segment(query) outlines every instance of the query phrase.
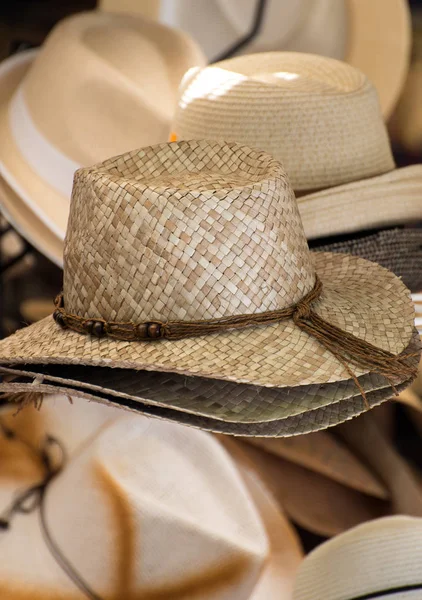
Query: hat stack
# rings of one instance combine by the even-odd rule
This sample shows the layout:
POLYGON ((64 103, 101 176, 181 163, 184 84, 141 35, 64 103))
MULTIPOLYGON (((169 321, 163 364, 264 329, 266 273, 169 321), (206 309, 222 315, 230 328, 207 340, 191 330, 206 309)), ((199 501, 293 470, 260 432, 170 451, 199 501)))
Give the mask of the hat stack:
MULTIPOLYGON (((27 449, 33 460, 20 487, 11 476, 0 494, 5 506, 0 515, 0 589, 10 600, 33 597, 111 599, 135 597, 204 600, 292 600, 292 596, 357 600, 383 589, 374 578, 353 587, 341 570, 353 562, 353 552, 337 552, 342 584, 331 584, 324 566, 327 550, 305 559, 294 582, 303 551, 287 518, 310 533, 337 539, 340 548, 358 531, 358 549, 373 551, 372 534, 349 529, 371 519, 402 513, 422 518, 422 489, 416 472, 394 447, 391 421, 374 408, 399 395, 417 424, 421 411, 417 377, 421 354, 420 333, 415 325, 415 301, 422 286, 422 165, 396 169, 375 87, 360 70, 331 58, 291 52, 249 54, 204 67, 202 56, 190 40, 160 25, 125 16, 86 14, 67 20, 54 31, 39 54, 24 55, 7 66, 0 150, 0 172, 8 201, 35 226, 64 243, 62 284, 52 314, 0 341, 0 393, 4 394, 3 436, 9 455, 27 449), (62 113, 39 101, 39 86, 44 82, 62 113), (14 422, 7 411, 12 404, 22 411, 14 422), (183 76, 177 107, 175 89, 183 76)), ((387 590, 419 585, 413 567, 390 574, 387 590)), ((408 532, 405 520, 392 551, 399 556, 408 532)))

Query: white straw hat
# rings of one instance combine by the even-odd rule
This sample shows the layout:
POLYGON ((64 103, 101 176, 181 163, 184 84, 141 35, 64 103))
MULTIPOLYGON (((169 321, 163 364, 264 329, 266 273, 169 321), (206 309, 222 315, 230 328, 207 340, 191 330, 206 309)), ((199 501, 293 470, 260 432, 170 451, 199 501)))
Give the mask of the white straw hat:
POLYGON ((236 57, 204 68, 193 69, 185 76, 172 130, 172 140, 209 139, 235 141, 267 151, 283 163, 296 194, 306 235, 313 238, 402 223, 420 219, 422 215, 422 165, 396 169, 375 89, 363 73, 348 65, 332 59, 300 53, 275 52, 236 57))
MULTIPOLYGON (((43 447, 54 465, 60 457, 54 457, 52 439, 69 456, 61 471, 48 482, 40 497, 34 486, 26 497, 27 511, 19 510, 24 505, 14 500, 15 510, 9 511, 4 494, 4 482, 0 481, 0 497, 3 523, 8 522, 9 528, 0 532, 0 589, 7 600, 33 599, 38 594, 43 598, 117 598, 148 597, 247 600, 263 600, 273 597, 289 600, 295 572, 301 559, 301 548, 296 536, 253 469, 238 458, 240 472, 217 441, 207 434, 175 425, 133 416, 114 418, 116 412, 94 404, 94 410, 111 415, 107 423, 100 414, 96 433, 87 438, 83 410, 93 405, 74 397, 76 409, 73 415, 67 411, 75 433, 62 428, 53 403, 63 410, 67 398, 57 397, 41 409, 37 422, 50 435, 50 445, 43 447), (54 415, 44 423, 45 411, 54 415), (86 435, 77 434, 78 422, 86 435), (72 436, 80 437, 78 442, 68 442, 72 436), (41 520, 37 515, 38 501, 41 520), (81 591, 76 594, 76 582, 81 591)), ((27 451, 37 438, 25 436, 24 414, 14 428, 17 437, 5 440, 15 449, 23 442, 27 451)), ((15 483, 22 489, 22 481, 15 479, 15 483)))
POLYGON ((305 558, 300 568, 295 585, 294 600, 367 600, 371 599, 394 600, 420 600, 422 596, 422 554, 421 550, 422 528, 422 519, 402 516, 379 519, 359 526, 319 546, 305 558))
POLYGON ((132 148, 167 140, 179 83, 186 70, 197 65, 203 66, 205 60, 200 50, 188 36, 158 23, 135 16, 88 12, 67 18, 55 27, 40 50, 30 50, 7 59, 0 66, 0 174, 7 186, 0 198, 1 203, 11 221, 30 242, 61 266, 62 262, 62 247, 67 223, 74 170, 132 148), (33 215, 33 220, 22 218, 14 200, 17 194, 25 211, 33 215), (53 241, 45 240, 44 229, 53 241))
POLYGON ((263 4, 263 14, 261 26, 255 37, 241 49, 241 53, 282 50, 312 53, 340 59, 362 70, 374 83, 380 97, 383 115, 388 118, 398 97, 406 75, 410 51, 411 33, 409 9, 405 0, 307 0, 268 0, 264 3, 257 0, 196 0, 194 11, 189 0, 162 0, 161 17, 168 24, 180 27, 191 34, 202 46, 211 62, 231 48, 251 30, 259 6, 263 4))

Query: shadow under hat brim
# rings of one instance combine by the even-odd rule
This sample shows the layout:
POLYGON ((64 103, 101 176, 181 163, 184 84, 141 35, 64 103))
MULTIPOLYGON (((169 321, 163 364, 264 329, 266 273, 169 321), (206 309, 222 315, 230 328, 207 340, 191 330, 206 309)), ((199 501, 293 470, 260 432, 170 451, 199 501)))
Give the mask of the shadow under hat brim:
POLYGON ((417 164, 393 170, 384 174, 369 178, 344 184, 298 197, 297 201, 305 232, 308 239, 351 233, 359 231, 406 224, 419 221, 421 217, 422 179, 422 165, 417 164))
MULTIPOLYGON (((46 182, 31 168, 22 154, 13 138, 9 117, 9 103, 14 93, 19 86, 36 57, 38 50, 28 50, 8 58, 0 64, 0 175, 29 211, 34 214, 35 222, 29 230, 29 236, 34 237, 34 228, 37 229, 37 220, 53 236, 57 238, 59 243, 64 241, 70 205, 70 199, 63 196, 46 182)), ((13 201, 7 194, 0 201, 9 215, 14 218, 12 223, 25 232, 28 225, 28 219, 21 219, 18 211, 10 208, 13 201)), ((63 259, 59 253, 54 262, 58 263, 63 259)), ((37 239, 42 239, 37 233, 37 239)))
MULTIPOLYGON (((290 320, 267 326, 250 328, 179 340, 161 340, 154 342, 129 342, 107 338, 97 339, 69 330, 62 330, 50 316, 0 341, 0 365, 31 363, 56 364, 74 364, 169 372, 268 387, 286 387, 330 383, 348 380, 350 376, 343 365, 315 339, 299 328, 290 320)), ((314 306, 315 312, 334 325, 396 355, 402 352, 410 342, 413 333, 414 309, 408 290, 396 276, 378 265, 350 255, 323 253, 312 253, 316 270, 323 284, 322 296, 314 306)), ((356 377, 368 373, 370 369, 354 368, 356 377)))

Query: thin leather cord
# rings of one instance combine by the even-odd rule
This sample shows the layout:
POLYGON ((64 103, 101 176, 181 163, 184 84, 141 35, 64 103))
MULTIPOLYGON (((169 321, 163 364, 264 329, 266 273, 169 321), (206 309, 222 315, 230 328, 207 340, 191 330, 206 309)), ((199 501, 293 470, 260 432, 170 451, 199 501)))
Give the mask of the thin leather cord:
POLYGON ((39 514, 42 533, 47 546, 56 562, 85 596, 91 600, 102 600, 102 598, 94 592, 65 557, 53 539, 47 525, 45 510, 45 495, 49 484, 62 470, 66 461, 66 454, 63 446, 54 436, 47 436, 43 447, 39 451, 28 443, 17 436, 15 432, 6 426, 0 420, 0 429, 7 438, 19 440, 23 444, 42 462, 46 472, 44 479, 40 482, 19 493, 9 508, 6 509, 0 517, 0 530, 7 531, 10 527, 11 520, 16 513, 28 514, 39 508, 39 514), (61 459, 55 467, 47 451, 53 444, 60 449, 61 459))
POLYGON ((296 326, 315 339, 339 361, 355 384, 368 408, 366 394, 353 371, 352 366, 362 368, 385 377, 396 395, 397 392, 392 381, 392 377, 407 379, 415 376, 417 369, 408 365, 406 359, 413 357, 412 354, 397 356, 390 352, 379 348, 331 324, 319 316, 311 307, 322 295, 322 282, 316 276, 315 284, 311 291, 295 305, 283 309, 259 313, 239 315, 217 319, 193 321, 171 321, 167 322, 155 321, 139 323, 127 322, 108 322, 102 319, 87 319, 65 312, 63 293, 56 298, 56 309, 53 315, 56 322, 63 328, 86 334, 128 341, 156 341, 160 339, 177 340, 197 336, 208 335, 233 330, 273 324, 292 318, 296 326))
POLYGON ((401 593, 409 592, 417 590, 422 590, 422 582, 417 584, 413 584, 382 590, 376 592, 372 592, 351 598, 349 600, 371 600, 377 598, 381 598, 385 596, 390 595, 401 593))

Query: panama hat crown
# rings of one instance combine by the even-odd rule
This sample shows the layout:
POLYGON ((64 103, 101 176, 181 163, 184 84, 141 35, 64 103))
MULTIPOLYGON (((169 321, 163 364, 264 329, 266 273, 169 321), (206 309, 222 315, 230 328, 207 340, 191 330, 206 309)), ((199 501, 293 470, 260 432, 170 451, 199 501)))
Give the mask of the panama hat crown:
POLYGON ((363 73, 351 66, 336 60, 308 54, 285 52, 275 52, 236 57, 204 68, 191 68, 182 82, 180 97, 172 128, 172 139, 219 139, 234 141, 265 150, 281 161, 299 198, 299 208, 307 239, 390 225, 407 223, 420 218, 420 199, 422 192, 422 165, 417 165, 396 169, 375 88, 363 73))
POLYGON ((314 270, 293 193, 281 165, 265 153, 235 144, 202 141, 173 143, 142 149, 108 161, 96 167, 79 170, 75 177, 70 220, 65 247, 64 290, 67 311, 88 318, 95 314, 108 321, 189 320, 210 319, 273 310, 294 304, 314 286, 314 270))
POLYGON ((281 53, 265 53, 239 57, 211 65, 203 69, 191 69, 183 81, 179 106, 174 119, 173 130, 178 139, 200 138, 233 140, 268 151, 283 163, 295 191, 309 191, 333 186, 360 178, 369 177, 392 170, 394 165, 386 129, 381 114, 376 90, 362 72, 340 61, 312 55, 285 52, 281 53))

